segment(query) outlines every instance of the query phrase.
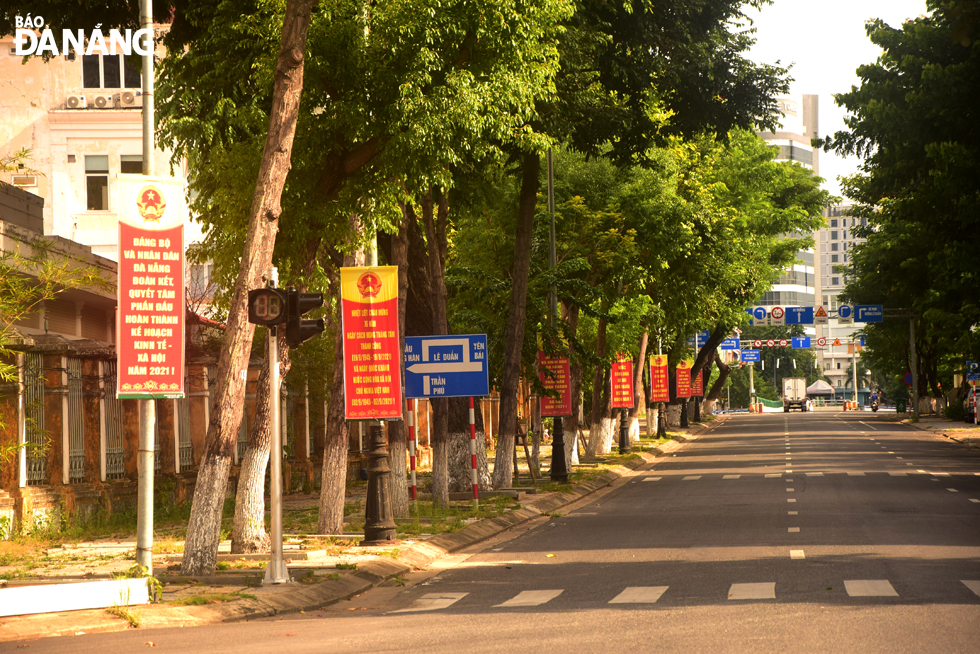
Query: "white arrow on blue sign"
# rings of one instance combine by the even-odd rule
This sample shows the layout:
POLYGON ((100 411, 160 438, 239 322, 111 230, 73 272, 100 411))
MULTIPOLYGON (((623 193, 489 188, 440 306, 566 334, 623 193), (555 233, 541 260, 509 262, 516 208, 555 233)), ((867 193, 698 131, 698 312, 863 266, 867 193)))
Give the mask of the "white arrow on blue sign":
POLYGON ((792 349, 809 349, 811 346, 811 337, 806 336, 804 337, 792 337, 792 349))
POLYGON ((405 337, 405 398, 452 397, 479 397, 489 395, 487 351, 487 336, 482 335, 469 335, 405 337))
POLYGON ((873 323, 883 322, 883 305, 855 305, 854 310, 856 322, 873 323))
POLYGON ((734 337, 723 340, 719 346, 719 349, 724 350, 736 350, 740 349, 740 339, 736 337, 734 337))
POLYGON ((840 304, 837 309, 838 318, 847 319, 851 318, 852 314, 852 309, 850 305, 840 304))
POLYGON ((814 307, 787 307, 786 310, 785 322, 787 325, 796 324, 814 324, 814 307))

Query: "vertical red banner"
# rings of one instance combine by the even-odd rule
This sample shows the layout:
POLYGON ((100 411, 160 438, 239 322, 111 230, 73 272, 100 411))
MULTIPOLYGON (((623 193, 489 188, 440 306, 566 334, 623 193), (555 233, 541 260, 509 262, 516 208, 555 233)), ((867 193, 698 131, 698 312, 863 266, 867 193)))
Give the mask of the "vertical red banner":
POLYGON ((669 373, 667 355, 656 355, 651 358, 650 372, 651 374, 651 393, 650 402, 669 402, 669 373))
POLYGON ((185 343, 184 334, 185 302, 183 227, 186 213, 183 179, 119 175, 117 181, 119 194, 118 223, 117 346, 118 365, 117 396, 121 398, 183 397, 185 343))
POLYGON ((634 404, 633 381, 633 365, 632 360, 623 358, 613 363, 611 368, 612 384, 612 393, 611 408, 632 408, 634 404))
POLYGON ((698 375, 697 375, 692 384, 692 395, 696 397, 702 397, 704 393, 703 392, 703 371, 699 371, 698 375))
POLYGON ((691 372, 692 366, 692 361, 688 360, 679 361, 675 371, 676 385, 676 394, 677 398, 688 398, 692 396, 691 372))
POLYGON ((544 387, 550 391, 557 391, 559 395, 558 399, 544 395, 540 399, 541 417, 560 417, 572 415, 572 404, 570 388, 570 366, 568 357, 547 357, 543 351, 539 351, 538 355, 539 371, 539 378, 544 387))
POLYGON ((341 287, 345 397, 345 416, 347 420, 402 419, 401 359, 398 318, 398 275, 396 266, 341 268, 341 287))

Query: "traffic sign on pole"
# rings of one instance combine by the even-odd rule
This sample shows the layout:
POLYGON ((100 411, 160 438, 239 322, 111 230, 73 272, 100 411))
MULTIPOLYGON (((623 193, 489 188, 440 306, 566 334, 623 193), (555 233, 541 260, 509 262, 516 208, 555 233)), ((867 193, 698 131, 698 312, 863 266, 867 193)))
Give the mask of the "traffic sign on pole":
POLYGON ((740 349, 740 339, 737 337, 731 337, 721 342, 718 349, 725 350, 736 350, 740 349))
POLYGON ((785 322, 787 325, 796 324, 814 324, 814 307, 786 307, 786 313, 785 322))
POLYGON ((405 338, 405 379, 406 397, 411 398, 485 396, 489 395, 487 352, 487 336, 480 335, 425 336, 405 338))
POLYGON ((817 338, 816 343, 818 347, 825 347, 827 344, 827 339, 824 337, 821 337, 817 338))
POLYGON ((820 306, 815 308, 813 323, 817 325, 824 325, 828 324, 828 313, 824 306, 820 306))
POLYGON ((842 304, 838 306, 837 313, 838 324, 853 324, 853 313, 850 305, 842 304))
POLYGON ((785 311, 782 307, 774 306, 770 311, 770 326, 780 326, 786 324, 785 317, 785 311))
POLYGON ((761 361, 761 350, 755 349, 747 349, 741 351, 741 358, 743 362, 754 362, 761 361))
POLYGON ((807 336, 808 337, 792 337, 792 349, 809 349, 811 346, 811 338, 807 336))
POLYGON ((753 318, 753 324, 756 326, 768 326, 768 313, 765 307, 754 307, 751 311, 753 318))
POLYGON ((856 322, 871 323, 876 323, 883 322, 883 305, 854 305, 854 311, 856 322))

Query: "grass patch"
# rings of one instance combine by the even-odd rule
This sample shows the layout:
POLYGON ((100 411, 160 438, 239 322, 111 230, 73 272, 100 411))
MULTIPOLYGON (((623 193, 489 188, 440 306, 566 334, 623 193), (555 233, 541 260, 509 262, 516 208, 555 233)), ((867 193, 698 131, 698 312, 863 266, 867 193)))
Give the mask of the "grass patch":
POLYGON ((241 599, 256 599, 257 596, 239 591, 231 593, 205 593, 168 601, 169 604, 180 606, 194 606, 233 601, 241 599))
POLYGON ((132 627, 136 628, 140 627, 142 623, 141 614, 128 609, 128 607, 116 605, 110 608, 106 609, 108 613, 115 615, 127 621, 132 627))

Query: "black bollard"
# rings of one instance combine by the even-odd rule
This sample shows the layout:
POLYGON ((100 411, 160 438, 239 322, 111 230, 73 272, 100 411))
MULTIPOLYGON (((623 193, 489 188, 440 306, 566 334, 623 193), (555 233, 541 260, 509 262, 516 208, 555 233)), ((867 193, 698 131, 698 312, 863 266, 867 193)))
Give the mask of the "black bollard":
POLYGON ((694 409, 694 421, 699 424, 702 420, 701 409, 701 397, 696 397, 694 401, 695 402, 694 409))
POLYGON ((619 454, 629 454, 631 451, 631 447, 629 435, 628 418, 628 411, 625 409, 621 409, 621 416, 619 438, 619 454))
POLYGON ((551 461, 550 476, 552 481, 564 483, 568 481, 568 469, 565 454, 563 419, 562 417, 553 417, 553 424, 552 457, 551 461))
POLYGON ((667 435, 667 429, 666 406, 664 403, 658 403, 657 435, 658 439, 666 439, 667 435))
POLYGON ((366 512, 364 532, 365 538, 360 544, 364 546, 388 545, 398 543, 391 502, 391 472, 388 462, 383 426, 372 426, 369 430, 370 450, 366 453, 369 460, 367 469, 368 483, 366 502, 366 512))
POLYGON ((684 428, 689 427, 688 405, 688 401, 686 398, 682 400, 681 406, 680 427, 684 428))

